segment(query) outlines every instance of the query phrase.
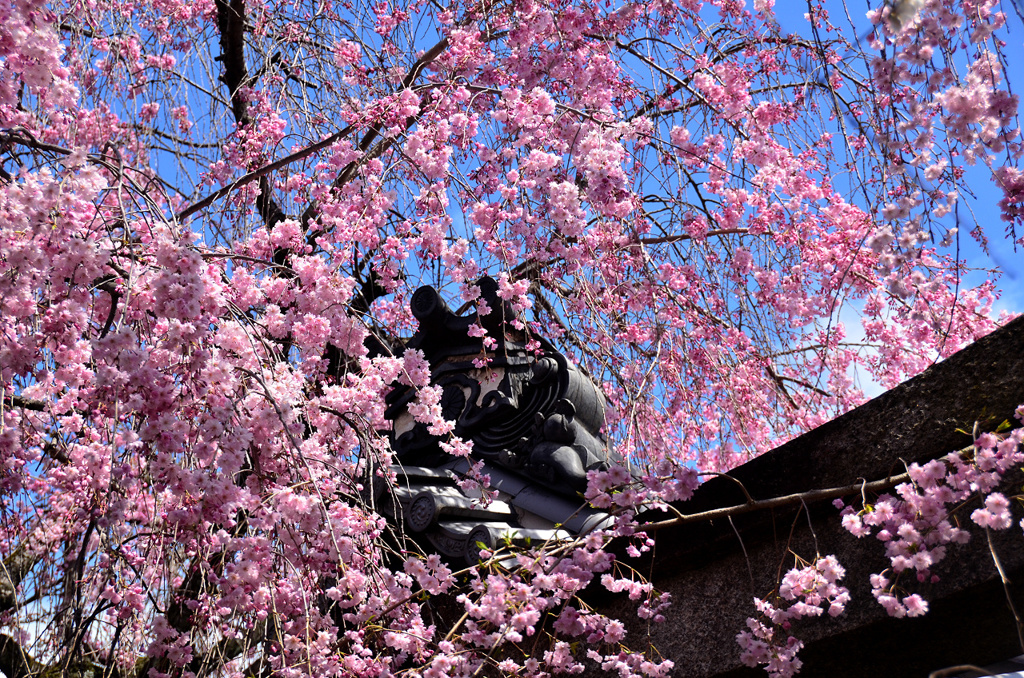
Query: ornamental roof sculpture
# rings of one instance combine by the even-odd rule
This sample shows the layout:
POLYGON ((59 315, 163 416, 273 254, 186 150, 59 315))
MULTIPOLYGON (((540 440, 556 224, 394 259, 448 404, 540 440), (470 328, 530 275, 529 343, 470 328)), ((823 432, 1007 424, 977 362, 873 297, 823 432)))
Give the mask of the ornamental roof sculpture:
POLYGON ((441 437, 431 434, 425 424, 417 422, 407 408, 416 395, 412 386, 397 386, 386 398, 386 417, 392 421, 391 441, 399 463, 394 466, 400 485, 392 497, 380 497, 382 509, 408 533, 421 534, 442 554, 476 560, 479 542, 491 548, 507 539, 541 541, 587 532, 608 523, 610 515, 588 507, 581 495, 586 488, 588 470, 604 470, 621 461, 608 446, 600 430, 605 422, 605 398, 593 381, 543 337, 531 336, 540 348, 527 349, 528 335, 511 325, 512 310, 497 294, 497 283, 488 277, 480 281, 481 297, 492 311, 485 315, 455 315, 432 286, 420 287, 411 298, 411 309, 420 327, 404 349, 422 351, 431 368, 431 383, 442 388, 441 406, 445 419, 455 422, 452 434, 472 443, 472 459, 450 455, 441 448, 441 437), (497 491, 497 500, 486 503, 459 488, 459 480, 469 477, 473 464, 482 463, 477 472, 490 477, 490 488, 497 491), (470 327, 479 323, 495 343, 488 349, 483 337, 471 336, 470 327))

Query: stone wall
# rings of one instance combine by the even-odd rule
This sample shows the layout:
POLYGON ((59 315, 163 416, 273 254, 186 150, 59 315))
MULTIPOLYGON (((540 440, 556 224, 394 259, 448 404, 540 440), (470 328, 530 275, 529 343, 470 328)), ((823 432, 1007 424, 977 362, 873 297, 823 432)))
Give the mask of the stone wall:
MULTIPOLYGON (((674 597, 667 621, 650 629, 654 647, 676 663, 675 675, 682 677, 765 675, 763 670, 742 667, 735 637, 753 610, 752 597, 772 592, 781 573, 794 565, 790 550, 806 558, 833 553, 848 570, 844 583, 854 597, 842 617, 799 622, 795 632, 805 642, 803 675, 835 678, 876 675, 926 676, 932 671, 958 664, 986 665, 1024 652, 984 533, 976 528, 970 544, 949 546, 949 555, 935 570, 942 580, 918 590, 931 602, 931 613, 916 619, 891 620, 871 596, 868 576, 887 567, 883 545, 872 537, 858 540, 841 528, 838 511, 827 500, 803 506, 750 513, 726 519, 658 530, 653 555, 630 563, 674 597)), ((756 500, 816 489, 843 486, 905 472, 905 462, 934 458, 971 444, 969 432, 977 421, 982 430, 991 430, 1024 402, 1024 322, 1021 318, 891 391, 733 471, 756 500)), ((1017 526, 993 535, 992 545, 1007 570, 1018 609, 1024 611, 1024 537, 1017 526)), ((678 506, 684 514, 740 504, 746 499, 733 481, 717 477, 701 486, 692 500, 678 506)), ((634 647, 648 630, 623 597, 594 591, 590 601, 607 614, 636 621, 629 633, 634 647)), ((1012 479, 1019 493, 1022 478, 1012 479)))

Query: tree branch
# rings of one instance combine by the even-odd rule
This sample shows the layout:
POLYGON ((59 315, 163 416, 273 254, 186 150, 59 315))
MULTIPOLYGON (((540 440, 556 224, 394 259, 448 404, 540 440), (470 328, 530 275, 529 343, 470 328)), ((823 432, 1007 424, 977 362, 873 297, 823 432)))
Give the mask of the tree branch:
POLYGON ((245 175, 228 185, 221 188, 178 212, 175 216, 176 221, 180 221, 211 205, 215 201, 248 184, 292 163, 303 159, 328 147, 348 135, 353 129, 348 126, 338 132, 327 137, 321 141, 310 145, 285 157, 264 166, 245 175))
MULTIPOLYGON (((371 145, 380 133, 383 123, 378 123, 370 128, 359 142, 358 147, 365 155, 361 158, 350 163, 341 172, 334 182, 333 187, 337 189, 345 185, 353 178, 358 167, 368 160, 378 157, 395 143, 393 139, 387 139, 383 141, 367 153, 371 145)), ((423 54, 412 66, 402 81, 399 91, 410 88, 426 67, 440 56, 449 47, 449 37, 445 37, 423 54)), ((317 207, 315 202, 309 205, 302 215, 300 222, 304 231, 308 231, 308 224, 317 213, 317 207)), ((407 122, 405 129, 409 129, 419 116, 412 116, 407 122)))
MULTIPOLYGON (((248 112, 247 102, 241 91, 248 86, 250 79, 246 66, 244 53, 245 19, 245 0, 216 0, 217 15, 221 49, 220 59, 224 64, 225 69, 222 79, 229 91, 233 115, 237 125, 244 126, 252 122, 248 112)), ((284 212, 272 197, 272 186, 265 172, 255 177, 259 182, 260 192, 256 200, 256 206, 268 229, 274 226, 285 218, 284 212)))
POLYGON ((648 532, 670 527, 728 517, 756 511, 797 505, 803 503, 837 498, 856 493, 880 492, 901 483, 910 481, 909 472, 870 482, 862 482, 841 487, 813 490, 762 500, 753 500, 743 504, 719 508, 692 514, 687 514, 671 519, 642 525, 639 529, 648 532))
POLYGON ((35 411, 44 411, 46 408, 46 404, 44 401, 26 398, 20 395, 4 396, 2 403, 4 408, 13 407, 35 411))

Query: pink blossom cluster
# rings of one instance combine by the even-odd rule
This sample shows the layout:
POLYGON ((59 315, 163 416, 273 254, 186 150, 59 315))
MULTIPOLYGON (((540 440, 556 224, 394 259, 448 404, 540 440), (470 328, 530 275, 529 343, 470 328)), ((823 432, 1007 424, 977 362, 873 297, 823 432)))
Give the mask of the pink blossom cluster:
MULTIPOLYGON (((671 668, 640 638, 625 637, 626 619, 608 619, 580 603, 578 593, 592 584, 631 598, 643 620, 671 619, 668 597, 612 560, 606 539, 624 539, 633 556, 651 548, 631 516, 689 498, 701 472, 725 471, 863 402, 860 376, 892 386, 997 327, 995 279, 971 285, 955 250, 957 209, 970 198, 971 165, 989 170, 1004 194, 1000 208, 1012 235, 1021 218, 1020 142, 1014 98, 999 58, 1010 20, 994 0, 928 0, 896 24, 882 11, 868 50, 822 6, 808 13, 814 32, 791 40, 763 0, 751 10, 734 0, 602 4, 579 0, 455 4, 263 2, 156 0, 20 0, 0 9, 0 557, 25 554, 32 566, 9 588, 32 604, 0 609, 0 625, 27 653, 160 677, 205 673, 366 676, 577 673, 588 661, 623 676, 664 676, 671 668), (472 442, 455 438, 425 356, 402 345, 417 329, 409 297, 425 281, 437 286, 455 311, 480 314, 470 331, 486 343, 475 368, 489 370, 504 340, 565 353, 597 381, 608 398, 604 435, 629 465, 591 474, 586 500, 616 515, 611 531, 521 552, 500 552, 461 573, 389 527, 377 503, 395 483, 386 396, 399 383, 414 389, 404 426, 423 425, 454 455, 472 457, 472 442), (488 273, 512 310, 507 337, 495 336, 477 282, 488 273), (459 610, 453 621, 436 613, 442 599, 459 610)), ((950 496, 973 497, 973 522, 994 530, 1008 525, 1010 497, 992 474, 1018 462, 1010 444, 981 436, 975 454, 914 467, 915 483, 848 519, 851 529, 887 535, 892 567, 875 589, 913 615, 924 603, 904 593, 900 572, 929 573, 947 540, 963 538, 947 517, 950 496)), ((786 615, 826 608, 796 583, 786 615)), ((761 643, 788 653, 765 602, 761 643)), ((482 469, 462 484, 490 497, 482 469)))
POLYGON ((850 598, 848 589, 836 583, 845 576, 845 571, 834 556, 830 555, 786 572, 779 587, 776 604, 756 597, 753 601, 760 615, 746 619, 748 629, 737 634, 737 640, 742 650, 741 659, 747 666, 765 665, 765 669, 772 678, 787 678, 796 674, 803 665, 797 654, 804 644, 791 633, 792 622, 802 618, 819 616, 826 612, 833 618, 843 613, 850 598))
MULTIPOLYGON (((588 486, 584 496, 592 506, 617 513, 622 519, 619 530, 627 530, 633 515, 643 509, 667 511, 670 503, 685 501, 691 497, 699 482, 699 475, 694 468, 663 459, 654 464, 647 473, 637 473, 624 466, 613 466, 607 471, 588 471, 588 486)), ((630 546, 628 551, 633 552, 636 547, 630 546)))
MULTIPOLYGON (((656 623, 665 621, 662 611, 669 606, 669 593, 655 591, 652 585, 633 576, 615 577, 615 557, 605 551, 606 543, 614 536, 632 536, 631 522, 623 521, 614 530, 594 532, 572 544, 559 546, 567 555, 559 556, 539 550, 521 552, 514 556, 514 566, 506 572, 498 570, 486 575, 479 569, 472 572, 472 594, 463 594, 459 599, 467 608, 466 631, 460 636, 472 646, 490 651, 506 643, 523 644, 543 626, 538 623, 547 615, 554 615, 552 629, 558 639, 585 639, 588 649, 583 653, 575 643, 556 639, 542 657, 526 655, 521 660, 505 659, 497 665, 501 671, 512 674, 541 675, 545 672, 576 674, 584 672, 586 660, 600 663, 603 669, 617 673, 623 678, 657 677, 669 675, 674 663, 669 660, 656 661, 625 649, 626 630, 622 622, 608 618, 574 601, 599 573, 602 586, 611 592, 626 592, 631 601, 640 601, 637 614, 656 623)), ((508 553, 484 553, 490 563, 509 562, 508 553)))
MULTIPOLYGON (((955 513, 976 502, 981 505, 970 513, 970 520, 982 528, 1001 530, 1011 526, 1010 500, 999 490, 1006 474, 1024 462, 1024 452, 1021 447, 1024 430, 1018 428, 1007 435, 981 434, 967 451, 950 453, 946 457, 921 464, 913 463, 908 468, 911 481, 897 486, 895 496, 886 494, 873 503, 865 503, 859 511, 851 505, 843 509, 843 526, 858 538, 874 534, 884 545, 891 567, 871 576, 872 593, 889 614, 895 617, 918 616, 927 613, 928 604, 918 593, 909 593, 908 576, 922 582, 939 580, 933 569, 946 557, 949 544, 965 544, 971 535, 955 513)), ((1024 413, 1023 405, 1018 411, 1018 418, 1024 413)))

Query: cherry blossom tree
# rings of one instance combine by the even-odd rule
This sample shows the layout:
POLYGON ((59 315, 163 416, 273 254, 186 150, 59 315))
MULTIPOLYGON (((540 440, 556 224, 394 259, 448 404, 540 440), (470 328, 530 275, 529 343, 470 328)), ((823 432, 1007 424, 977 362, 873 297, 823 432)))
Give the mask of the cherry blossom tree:
MULTIPOLYGON (((868 8, 808 2, 804 17, 776 15, 773 0, 743 0, 377 2, 216 0, 18 0, 0 6, 0 573, 0 671, 12 678, 50 670, 120 676, 377 675, 469 676, 484 669, 513 676, 580 671, 585 660, 624 675, 664 675, 672 663, 575 598, 589 584, 628 593, 654 622, 667 615, 667 598, 614 563, 605 546, 613 536, 647 547, 628 510, 687 498, 698 472, 722 472, 864 401, 861 378, 890 387, 997 327, 995 279, 969 285, 960 247, 968 238, 993 249, 1021 245, 1024 193, 1016 98, 1005 79, 1006 14, 995 0, 910 0, 868 8), (390 466, 384 396, 399 382, 419 391, 424 422, 446 430, 421 355, 401 348, 416 326, 408 307, 412 290, 431 282, 453 305, 488 315, 478 282, 490 275, 525 336, 550 339, 600 382, 609 400, 606 436, 635 470, 593 475, 588 499, 623 510, 617 526, 573 541, 488 559, 457 574, 438 556, 415 551, 364 500, 368 473, 390 466), (973 223, 971 200, 975 180, 999 190, 1000 224, 973 223), (612 494, 636 477, 644 491, 612 494)), ((825 557, 809 559, 783 581, 785 605, 761 600, 743 650, 782 676, 793 670, 794 641, 773 655, 772 626, 794 616, 840 613, 846 601, 840 564, 825 557)), ((851 531, 893 530, 917 490, 906 490, 883 517, 847 509, 851 531)), ((920 491, 963 481, 975 462, 951 459, 915 472, 920 491)), ((1010 525, 1005 496, 994 493, 975 509, 983 527, 1010 525)), ((923 612, 919 597, 893 601, 880 574, 877 597, 898 612, 923 612)))

